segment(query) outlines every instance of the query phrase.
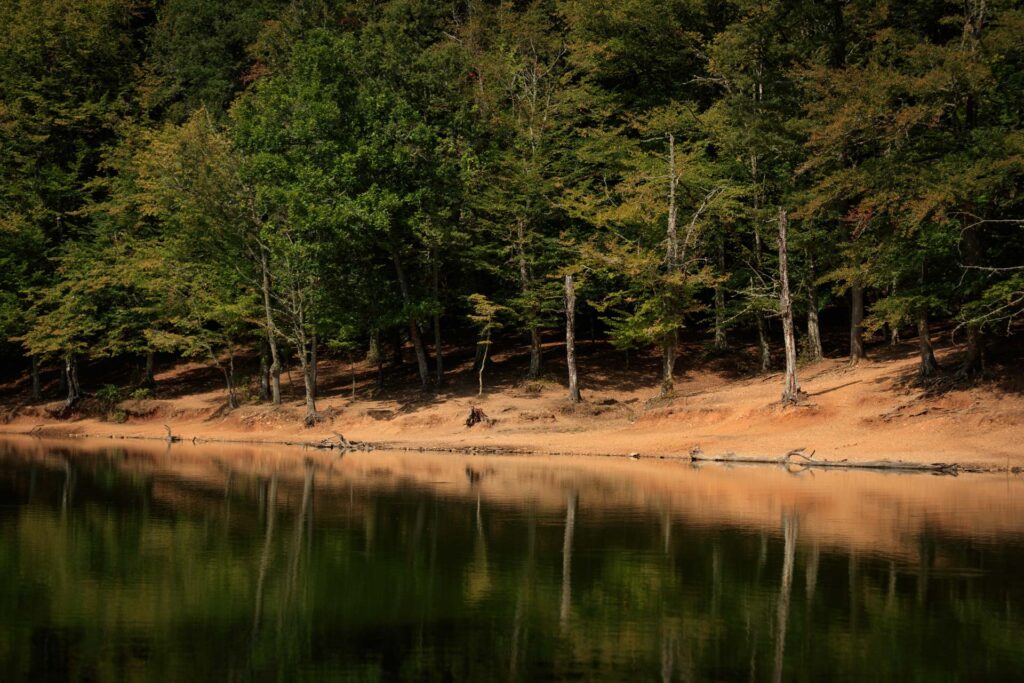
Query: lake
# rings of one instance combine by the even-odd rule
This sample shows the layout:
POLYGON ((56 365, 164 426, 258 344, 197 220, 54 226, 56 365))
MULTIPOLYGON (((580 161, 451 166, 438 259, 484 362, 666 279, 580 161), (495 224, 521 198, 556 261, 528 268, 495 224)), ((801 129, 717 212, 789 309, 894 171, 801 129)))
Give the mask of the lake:
POLYGON ((1024 679, 1024 479, 1013 474, 942 476, 728 467, 618 458, 493 457, 414 453, 339 453, 285 448, 10 438, 0 441, 0 679, 10 681, 77 680, 523 680, 876 680, 931 681, 1024 679))

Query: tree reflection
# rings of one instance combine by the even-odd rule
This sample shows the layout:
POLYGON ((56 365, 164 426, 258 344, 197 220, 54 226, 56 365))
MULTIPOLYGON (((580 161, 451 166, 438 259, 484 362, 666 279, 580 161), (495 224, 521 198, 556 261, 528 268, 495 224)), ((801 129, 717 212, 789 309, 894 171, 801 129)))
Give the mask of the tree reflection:
POLYGON ((794 561, 798 530, 798 519, 792 512, 783 515, 784 556, 781 583, 777 605, 775 637, 775 646, 773 680, 777 683, 782 680, 785 645, 789 617, 794 561))
POLYGON ((577 496, 574 492, 569 495, 566 508, 566 515, 564 529, 562 555, 562 579, 559 618, 560 627, 564 631, 568 624, 571 602, 572 584, 571 580, 572 568, 572 550, 576 516, 577 496))

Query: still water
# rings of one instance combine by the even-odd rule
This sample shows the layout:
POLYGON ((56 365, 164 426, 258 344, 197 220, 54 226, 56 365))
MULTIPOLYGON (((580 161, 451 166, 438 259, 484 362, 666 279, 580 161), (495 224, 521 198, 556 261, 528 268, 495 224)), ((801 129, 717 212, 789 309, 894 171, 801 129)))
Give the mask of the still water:
POLYGON ((0 441, 0 680, 112 680, 880 680, 1024 680, 1024 481, 1015 475, 944 477, 689 466, 678 462, 374 453, 347 454, 184 445, 81 443, 23 439, 0 441))

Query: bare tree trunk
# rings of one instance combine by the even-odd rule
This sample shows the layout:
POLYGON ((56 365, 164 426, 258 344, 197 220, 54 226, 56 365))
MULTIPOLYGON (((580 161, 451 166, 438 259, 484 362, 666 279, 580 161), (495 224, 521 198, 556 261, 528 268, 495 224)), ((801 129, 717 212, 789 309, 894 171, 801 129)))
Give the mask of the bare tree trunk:
MULTIPOLYGON (((715 286, 714 296, 715 316, 714 339, 714 347, 719 350, 727 349, 727 342, 725 326, 725 294, 723 282, 718 282, 715 286)), ((725 249, 724 238, 720 236, 717 242, 717 268, 719 277, 725 277, 725 249)))
POLYGON ((490 345, 491 343, 491 335, 490 330, 488 330, 483 341, 477 345, 483 347, 478 373, 478 396, 483 395, 483 377, 490 345))
POLYGON ((807 351, 809 359, 813 361, 821 360, 823 356, 823 351, 820 332, 817 290, 814 257, 809 253, 807 253, 809 274, 807 286, 807 301, 808 305, 807 320, 807 351))
MULTIPOLYGON (((410 315, 408 321, 409 333, 415 352, 422 389, 427 390, 430 385, 430 376, 426 353, 418 325, 414 317, 410 315)), ((408 285, 399 255, 396 250, 392 255, 403 301, 406 306, 411 306, 411 302, 408 285)))
POLYGON ((472 371, 475 373, 479 371, 484 357, 485 347, 479 343, 477 343, 475 350, 474 358, 472 367, 472 371))
POLYGON ((356 400, 356 379, 355 360, 353 355, 350 358, 351 390, 351 396, 352 400, 356 400))
POLYGON ((305 419, 308 424, 317 421, 317 414, 315 400, 315 393, 313 372, 309 357, 308 343, 303 335, 298 335, 299 339, 297 356, 299 357, 304 383, 305 392, 306 414, 305 419))
POLYGON ((535 326, 530 328, 531 343, 530 352, 530 364, 528 374, 528 378, 535 378, 539 377, 542 363, 542 342, 540 330, 535 326))
POLYGON ((38 401, 41 399, 41 389, 40 362, 38 356, 31 356, 31 400, 38 401))
POLYGON ((674 368, 676 359, 677 347, 677 332, 673 331, 666 334, 663 339, 662 358, 662 380, 660 394, 664 397, 672 394, 674 390, 674 368))
POLYGON ((581 403, 581 397, 578 380, 575 345, 575 313, 576 299, 574 277, 570 274, 565 276, 565 301, 566 323, 566 349, 569 389, 569 400, 573 403, 581 403))
POLYGON ((67 395, 65 403, 67 407, 71 407, 81 397, 80 388, 78 380, 77 367, 77 361, 74 353, 67 353, 65 356, 65 373, 67 385, 67 395))
POLYGON ((850 364, 856 364, 866 357, 864 344, 863 331, 864 309, 864 290, 862 282, 857 278, 851 286, 851 316, 850 339, 850 364))
POLYGON ((797 357, 792 308, 788 274, 788 245, 787 241, 788 219, 785 209, 780 208, 778 219, 779 242, 778 246, 780 277, 780 311, 782 319, 785 354, 785 382, 781 400, 783 404, 790 404, 798 402, 800 398, 800 390, 796 374, 796 367, 797 357))
MULTIPOLYGON (((521 291, 528 301, 532 290, 532 278, 526 256, 526 249, 525 222, 522 218, 516 223, 518 247, 518 255, 521 291)), ((530 340, 530 359, 527 377, 531 379, 537 378, 540 374, 542 362, 542 355, 541 336, 535 320, 531 320, 529 324, 530 340)), ((535 318, 538 312, 531 305, 531 316, 535 318)))
MULTIPOLYGON (((758 309, 755 315, 761 364, 760 373, 768 373, 772 367, 770 346, 767 331, 767 325, 764 313, 758 309)), ((758 273, 762 272, 764 245, 756 219, 753 226, 755 241, 755 263, 758 273)), ((758 160, 755 153, 751 158, 751 178, 756 188, 758 187, 758 160)), ((761 204, 760 190, 755 188, 753 200, 753 208, 756 216, 760 210, 761 204)), ((761 86, 759 82, 755 100, 760 93, 761 86)))
POLYGON ((155 387, 155 373, 154 369, 155 363, 155 353, 152 351, 147 351, 144 361, 144 365, 143 378, 142 382, 145 387, 151 388, 155 387))
MULTIPOLYGON (((678 184, 675 160, 675 139, 673 134, 668 134, 669 147, 668 174, 669 181, 666 248, 666 265, 669 270, 673 271, 679 268, 679 244, 677 222, 676 192, 678 184)), ((674 329, 664 335, 662 342, 662 378, 660 396, 669 396, 674 390, 674 369, 677 351, 678 331, 674 329)))
POLYGON ((675 156, 675 140, 673 134, 668 134, 669 150, 669 184, 666 247, 666 263, 671 270, 679 266, 679 246, 677 222, 676 194, 678 183, 678 177, 676 173, 675 156))
POLYGON ((208 351, 212 361, 221 371, 224 379, 228 396, 228 404, 229 408, 234 409, 239 406, 235 390, 233 367, 233 363, 229 366, 225 366, 217 357, 215 352, 212 347, 208 347, 208 351))
POLYGON ((432 268, 432 282, 433 296, 435 300, 435 310, 433 316, 434 351, 435 359, 435 383, 438 388, 443 384, 444 374, 444 366, 441 323, 441 310, 439 276, 439 259, 435 248, 431 262, 432 268))
POLYGON ((276 406, 281 404, 281 365, 275 333, 276 329, 274 323, 271 299, 271 288, 269 262, 266 249, 261 248, 261 258, 262 294, 264 307, 267 341, 271 356, 271 364, 269 369, 272 403, 276 406))
POLYGON ((381 346, 380 330, 374 328, 371 332, 369 343, 369 348, 367 352, 366 359, 368 363, 377 367, 377 386, 378 390, 383 390, 384 386, 383 357, 383 352, 381 346))
POLYGON ((310 369, 312 389, 312 395, 314 399, 318 398, 318 337, 316 333, 311 334, 310 363, 310 369))
POLYGON ((269 365, 268 355, 269 355, 268 343, 263 339, 260 349, 260 359, 259 396, 261 403, 270 400, 270 388, 269 365))
POLYGON ((772 365, 771 354, 767 331, 767 322, 763 313, 759 311, 756 314, 756 323, 757 327, 759 351, 761 364, 760 365, 760 372, 765 373, 770 372, 772 365))
POLYGON ((939 366, 935 358, 933 349, 930 339, 930 335, 928 314, 926 310, 922 310, 919 314, 917 320, 917 328, 919 340, 920 364, 918 375, 919 379, 923 380, 936 374, 939 370, 939 366))

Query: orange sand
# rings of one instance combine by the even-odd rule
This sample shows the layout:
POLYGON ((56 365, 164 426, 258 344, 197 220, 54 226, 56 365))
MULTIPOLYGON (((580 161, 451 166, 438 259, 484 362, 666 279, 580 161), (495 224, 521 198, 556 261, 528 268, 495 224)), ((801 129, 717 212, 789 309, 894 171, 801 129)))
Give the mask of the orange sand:
MULTIPOLYGON (((700 367, 683 371, 673 400, 656 399, 657 374, 649 369, 623 373, 620 356, 583 358, 581 370, 585 404, 570 407, 557 366, 545 381, 526 383, 515 381, 521 372, 502 371, 501 359, 489 380, 494 388, 477 398, 474 378, 465 366, 457 368, 443 393, 428 396, 409 388, 371 397, 372 373, 366 367, 356 400, 349 398, 347 364, 326 362, 321 373, 326 390, 317 407, 329 417, 323 424, 307 429, 300 422, 304 409, 296 386, 285 385, 286 403, 278 409, 256 404, 224 412, 224 391, 208 378, 199 390, 169 399, 125 402, 131 412, 148 414, 119 424, 92 417, 59 422, 47 416, 42 406, 21 408, 13 419, 0 427, 1 432, 128 437, 163 437, 166 423, 179 437, 262 442, 318 441, 339 432, 349 439, 403 447, 452 448, 510 448, 550 454, 601 454, 684 455, 697 446, 706 454, 780 455, 800 446, 825 459, 873 460, 882 458, 1007 468, 1024 466, 1024 396, 993 384, 928 396, 906 382, 916 371, 916 358, 909 346, 887 358, 880 355, 851 369, 844 360, 825 360, 799 369, 800 383, 809 396, 808 406, 780 409, 777 404, 783 380, 779 373, 748 378, 700 367), (463 422, 471 406, 480 406, 494 422, 467 429, 463 422)), ((156 377, 162 386, 208 370, 198 365, 182 364, 156 377)))

